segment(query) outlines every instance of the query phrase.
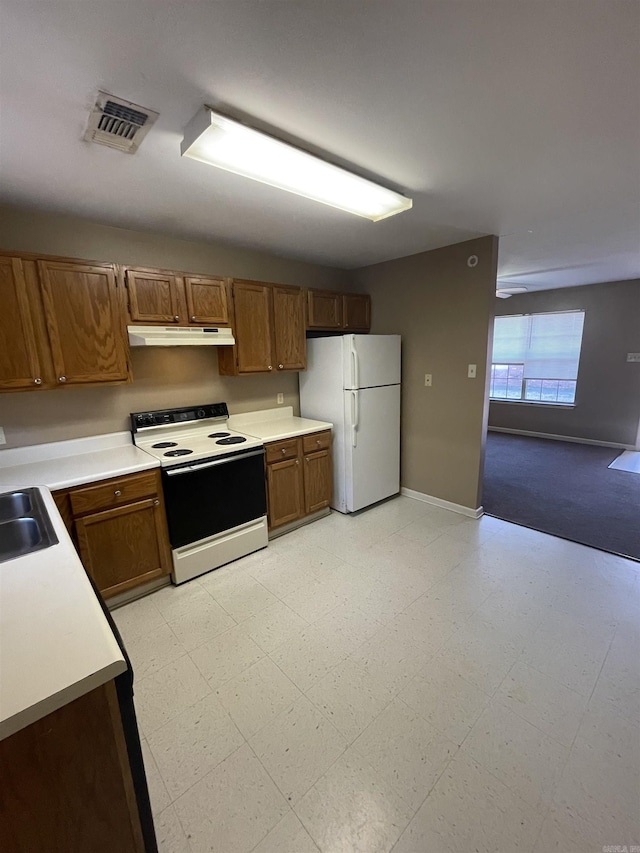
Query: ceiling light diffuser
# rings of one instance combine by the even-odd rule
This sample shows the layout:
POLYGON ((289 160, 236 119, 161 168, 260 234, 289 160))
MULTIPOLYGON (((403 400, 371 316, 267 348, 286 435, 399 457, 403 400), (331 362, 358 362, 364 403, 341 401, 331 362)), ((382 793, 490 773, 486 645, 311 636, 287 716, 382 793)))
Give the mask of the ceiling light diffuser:
POLYGON ((496 296, 499 298, 508 298, 513 295, 521 293, 527 292, 527 287, 521 286, 512 286, 514 287, 498 288, 496 291, 496 296))
POLYGON ((412 200, 390 189, 381 186, 280 140, 231 119, 204 106, 186 127, 181 147, 182 155, 283 190, 314 200, 374 221, 389 217, 412 207, 412 200))

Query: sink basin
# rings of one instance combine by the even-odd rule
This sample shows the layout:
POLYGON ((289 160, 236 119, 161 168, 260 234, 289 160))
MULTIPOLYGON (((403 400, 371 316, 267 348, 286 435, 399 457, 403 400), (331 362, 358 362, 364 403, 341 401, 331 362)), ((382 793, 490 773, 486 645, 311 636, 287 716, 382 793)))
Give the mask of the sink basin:
POLYGON ((58 542, 55 532, 39 490, 34 488, 0 494, 0 563, 52 546, 58 542))
POLYGON ((19 518, 0 523, 0 560, 6 560, 32 552, 42 546, 42 535, 37 521, 33 518, 19 518))
POLYGON ((30 514, 32 509, 32 505, 30 495, 25 492, 16 492, 0 495, 0 522, 11 520, 26 516, 30 514))

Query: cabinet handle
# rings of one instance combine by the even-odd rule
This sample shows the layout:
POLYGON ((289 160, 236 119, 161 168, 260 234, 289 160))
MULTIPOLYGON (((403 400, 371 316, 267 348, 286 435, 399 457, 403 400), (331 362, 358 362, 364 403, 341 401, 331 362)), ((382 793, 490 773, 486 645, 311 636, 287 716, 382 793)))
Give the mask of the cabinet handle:
POLYGON ((295 461, 297 466, 298 464, 299 466, 299 459, 297 459, 295 461))
POLYGON ((174 322, 178 322, 180 318, 179 319, 179 315, 174 315, 174 319, 173 317, 174 322))
POLYGON ((283 455, 286 454, 286 449, 284 448, 282 448, 281 451, 283 455))
POLYGON ((197 322, 197 319, 195 315, 191 316, 191 322, 197 322))
POLYGON ((121 490, 117 489, 114 491, 114 495, 117 497, 121 496, 122 493, 121 490))
POLYGON ((284 365, 283 364, 279 364, 278 367, 280 370, 284 369, 284 365))
POLYGON ((58 380, 61 384, 62 383, 66 382, 66 376, 60 376, 58 380))
POLYGON ((35 378, 34 380, 34 384, 38 385, 42 384, 42 379, 40 378, 35 378))
POLYGON ((308 464, 310 460, 309 461, 309 457, 305 457, 305 460, 307 464, 308 464))
POLYGON ((160 505, 160 501, 157 499, 153 501, 153 505, 155 506, 159 506, 160 505))
POLYGON ((320 445, 321 444, 321 440, 319 439, 317 439, 316 442, 317 445, 320 445))
POLYGON ((268 369, 270 372, 273 368, 272 367, 272 365, 268 365, 268 369))

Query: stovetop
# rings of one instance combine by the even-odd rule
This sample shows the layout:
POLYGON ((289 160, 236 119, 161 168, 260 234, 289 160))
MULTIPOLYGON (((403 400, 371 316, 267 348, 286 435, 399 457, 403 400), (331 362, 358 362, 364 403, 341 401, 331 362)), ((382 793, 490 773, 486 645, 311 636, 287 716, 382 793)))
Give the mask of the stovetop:
POLYGON ((133 439, 136 446, 158 459, 163 467, 194 462, 260 447, 264 444, 261 439, 228 429, 227 424, 228 411, 225 404, 214 404, 188 409, 174 409, 132 414, 133 439))

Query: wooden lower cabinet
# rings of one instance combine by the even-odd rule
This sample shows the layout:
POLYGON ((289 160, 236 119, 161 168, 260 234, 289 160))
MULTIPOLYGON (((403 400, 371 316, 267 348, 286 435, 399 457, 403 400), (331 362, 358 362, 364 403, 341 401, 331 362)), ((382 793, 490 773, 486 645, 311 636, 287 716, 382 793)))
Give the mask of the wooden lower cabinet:
POLYGON ((171 557, 160 477, 156 470, 117 478, 53 494, 59 509, 76 542, 82 563, 105 599, 168 574, 171 568, 171 557))
POLYGON ((269 526, 274 528, 296 520, 304 514, 302 471, 300 464, 300 457, 297 458, 269 464, 267 468, 268 501, 269 511, 269 526))
POLYGON ((305 436, 266 444, 268 509, 269 528, 274 529, 290 523, 330 506, 332 495, 333 473, 331 453, 331 431, 324 431, 305 436))
POLYGON ((0 742, 0 777, 2 781, 2 796, 0 800, 0 849, 5 853, 133 853, 144 853, 145 846, 115 685, 112 680, 73 701, 0 742))

